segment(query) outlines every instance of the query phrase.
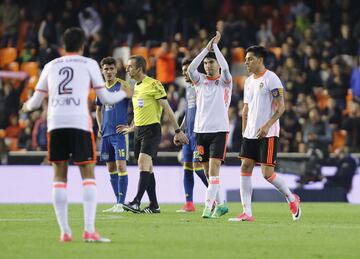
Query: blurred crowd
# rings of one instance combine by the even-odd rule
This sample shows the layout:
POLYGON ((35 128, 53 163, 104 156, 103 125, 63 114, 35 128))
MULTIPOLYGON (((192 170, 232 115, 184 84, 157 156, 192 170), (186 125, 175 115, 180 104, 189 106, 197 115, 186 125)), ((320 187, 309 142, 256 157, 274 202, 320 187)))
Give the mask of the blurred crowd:
MULTIPOLYGON (((16 63, 38 62, 40 71, 46 63, 62 54, 61 35, 67 27, 80 26, 86 33, 85 55, 98 61, 107 56, 114 56, 118 62, 118 73, 121 78, 126 78, 125 67, 128 57, 132 54, 144 55, 148 63, 148 74, 160 80, 166 88, 169 102, 180 122, 185 110, 184 81, 181 74, 181 62, 184 57, 195 57, 218 29, 222 34, 220 47, 231 68, 234 84, 231 106, 229 110, 230 128, 228 151, 238 152, 241 144, 241 111, 243 104, 243 85, 247 74, 244 65, 244 50, 252 44, 264 45, 270 51, 266 61, 267 67, 278 74, 286 89, 285 94, 286 110, 281 119, 282 128, 279 148, 279 152, 307 152, 309 148, 317 148, 328 154, 341 146, 348 146, 352 152, 360 152, 360 11, 355 0, 332 1, 328 0, 305 1, 299 0, 248 1, 224 0, 177 1, 173 0, 101 0, 87 1, 83 0, 49 1, 34 0, 28 1, 2 0, 0 6, 0 48, 15 47, 18 52, 16 63)), ((0 78, 0 154, 10 150, 46 150, 46 108, 27 115, 19 112, 23 97, 32 93, 34 82, 29 88, 29 78, 17 82, 13 79, 0 78)), ((167 118, 163 116, 163 137, 160 148, 163 152, 177 150, 172 143, 173 132, 167 118)), ((90 102, 91 111, 95 109, 94 103, 90 102)), ((1 70, 11 69, 5 66, 1 70)))

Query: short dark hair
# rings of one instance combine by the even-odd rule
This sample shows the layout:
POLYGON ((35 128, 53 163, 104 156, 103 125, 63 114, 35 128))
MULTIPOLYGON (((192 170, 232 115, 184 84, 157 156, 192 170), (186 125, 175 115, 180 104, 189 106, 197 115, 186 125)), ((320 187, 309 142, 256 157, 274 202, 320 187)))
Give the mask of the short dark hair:
POLYGON ((184 58, 182 61, 182 66, 189 65, 192 61, 193 59, 188 58, 184 58))
POLYGON ((103 58, 100 63, 100 66, 103 67, 105 65, 115 65, 116 67, 116 61, 113 57, 109 56, 104 58, 103 58))
POLYGON ((209 52, 208 53, 205 57, 204 59, 207 58, 209 58, 217 60, 216 57, 215 53, 211 51, 209 52))
POLYGON ((146 73, 146 61, 144 57, 140 55, 132 55, 134 56, 130 56, 129 59, 130 61, 130 59, 134 59, 135 61, 136 68, 141 68, 143 73, 146 73))
POLYGON ((259 58, 263 58, 264 62, 267 55, 267 50, 263 47, 258 45, 254 45, 252 46, 251 46, 246 49, 246 53, 250 52, 254 53, 255 56, 259 58))
POLYGON ((76 52, 80 50, 84 43, 85 37, 84 33, 82 29, 78 27, 71 27, 66 30, 63 35, 63 40, 65 47, 65 51, 68 52, 76 52))

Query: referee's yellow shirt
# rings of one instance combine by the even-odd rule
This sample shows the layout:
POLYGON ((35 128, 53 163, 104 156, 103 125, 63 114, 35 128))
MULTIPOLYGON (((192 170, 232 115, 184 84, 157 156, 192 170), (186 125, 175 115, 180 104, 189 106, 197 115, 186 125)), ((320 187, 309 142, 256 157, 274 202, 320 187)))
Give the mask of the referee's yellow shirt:
POLYGON ((163 86, 159 81, 147 76, 140 82, 135 84, 134 93, 132 99, 134 114, 134 126, 143 126, 152 124, 156 123, 160 123, 160 120, 162 112, 162 108, 158 100, 166 98, 167 96, 166 92, 163 86))

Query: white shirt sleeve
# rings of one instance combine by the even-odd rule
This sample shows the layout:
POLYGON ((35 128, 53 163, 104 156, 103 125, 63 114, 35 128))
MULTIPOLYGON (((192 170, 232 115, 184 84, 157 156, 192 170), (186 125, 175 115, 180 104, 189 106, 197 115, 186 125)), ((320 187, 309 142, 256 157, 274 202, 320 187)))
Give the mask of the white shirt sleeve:
POLYGON ((46 65, 43 70, 41 74, 38 82, 35 88, 35 91, 32 97, 25 104, 28 110, 31 111, 36 109, 40 107, 43 100, 48 92, 48 77, 49 65, 46 65))
POLYGON ((213 47, 216 58, 221 68, 221 78, 223 82, 227 85, 230 85, 232 82, 232 76, 231 76, 228 64, 226 60, 219 49, 217 44, 213 44, 213 47))
POLYGON ((46 93, 45 92, 35 91, 33 95, 25 104, 27 109, 30 111, 37 109, 40 107, 46 95, 46 93))
POLYGON ((99 87, 101 88, 95 88, 96 94, 99 98, 102 104, 107 104, 111 105, 116 103, 122 100, 127 97, 126 93, 122 90, 115 92, 110 92, 103 87, 99 87))
POLYGON ((205 57, 208 53, 208 52, 207 48, 204 48, 194 59, 190 64, 188 68, 188 70, 189 76, 192 81, 194 84, 198 84, 201 78, 201 76, 197 69, 205 57))
POLYGON ((96 90, 98 88, 103 88, 105 85, 105 83, 102 76, 100 68, 96 61, 92 59, 88 59, 90 60, 89 65, 88 67, 90 76, 91 82, 92 87, 96 90))
POLYGON ((269 90, 271 91, 275 89, 283 89, 283 86, 279 77, 275 74, 274 74, 270 77, 269 78, 269 90))
POLYGON ((48 78, 49 68, 49 64, 46 64, 42 72, 41 73, 38 83, 36 84, 35 91, 37 91, 47 93, 48 91, 48 78))

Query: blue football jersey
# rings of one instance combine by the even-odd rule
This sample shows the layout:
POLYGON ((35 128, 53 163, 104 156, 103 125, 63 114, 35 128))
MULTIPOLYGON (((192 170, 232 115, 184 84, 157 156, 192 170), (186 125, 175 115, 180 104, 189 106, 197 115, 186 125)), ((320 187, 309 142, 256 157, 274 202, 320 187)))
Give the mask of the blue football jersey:
MULTIPOLYGON (((98 98, 96 100, 96 105, 103 106, 102 113, 102 122, 101 129, 103 138, 104 137, 116 134, 116 125, 124 125, 128 124, 128 108, 130 103, 130 99, 126 98, 115 104, 111 105, 105 104, 104 106, 98 98)), ((114 84, 110 86, 106 86, 107 90, 111 92, 116 92, 120 90, 123 85, 128 84, 127 82, 121 79, 117 78, 114 84)))

